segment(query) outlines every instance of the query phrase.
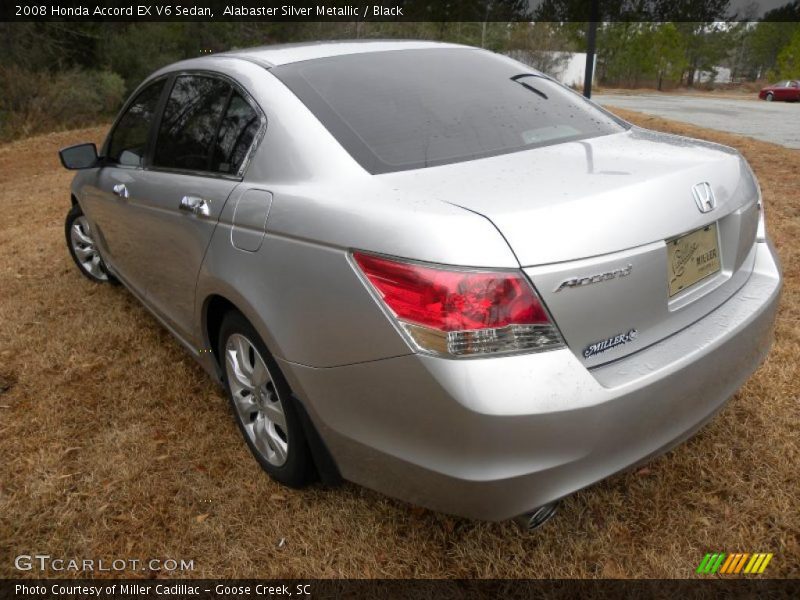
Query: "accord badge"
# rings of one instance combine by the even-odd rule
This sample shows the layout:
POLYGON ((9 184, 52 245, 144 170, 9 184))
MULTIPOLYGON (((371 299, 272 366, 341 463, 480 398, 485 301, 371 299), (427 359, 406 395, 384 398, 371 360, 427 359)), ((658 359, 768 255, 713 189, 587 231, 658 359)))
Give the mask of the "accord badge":
POLYGON ((582 277, 574 277, 563 280, 553 291, 558 292, 566 288, 571 288, 584 286, 629 275, 632 271, 633 265, 629 263, 627 266, 615 269, 594 275, 582 277))

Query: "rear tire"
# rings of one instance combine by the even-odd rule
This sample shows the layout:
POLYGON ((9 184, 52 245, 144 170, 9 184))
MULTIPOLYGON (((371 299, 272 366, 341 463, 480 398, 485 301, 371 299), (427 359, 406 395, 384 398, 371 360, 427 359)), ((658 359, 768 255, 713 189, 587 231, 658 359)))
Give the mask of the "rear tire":
POLYGON ((65 222, 65 235, 68 249, 73 260, 81 273, 90 280, 97 283, 116 283, 115 279, 110 274, 96 246, 96 241, 89 222, 82 212, 79 205, 75 203, 67 214, 65 222))
POLYGON ((248 447, 263 469, 275 480, 290 487, 302 488, 313 480, 315 475, 314 464, 298 413, 289 387, 263 341, 250 323, 240 313, 233 311, 225 315, 220 328, 218 354, 223 374, 223 380, 233 414, 248 447))

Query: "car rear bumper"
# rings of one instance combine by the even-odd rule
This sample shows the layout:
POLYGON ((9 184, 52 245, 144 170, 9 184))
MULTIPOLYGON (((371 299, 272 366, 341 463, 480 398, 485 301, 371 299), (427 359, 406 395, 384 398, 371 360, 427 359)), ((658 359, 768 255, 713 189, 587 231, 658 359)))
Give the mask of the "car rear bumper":
POLYGON ((733 297, 701 320, 662 341, 628 357, 589 371, 569 349, 517 356, 466 360, 450 360, 414 354, 335 368, 316 369, 282 361, 281 365, 346 479, 406 501, 440 511, 477 519, 500 520, 513 517, 562 497, 666 450, 690 436, 717 412, 755 370, 769 350, 781 284, 780 270, 769 244, 758 243, 753 275, 733 297))

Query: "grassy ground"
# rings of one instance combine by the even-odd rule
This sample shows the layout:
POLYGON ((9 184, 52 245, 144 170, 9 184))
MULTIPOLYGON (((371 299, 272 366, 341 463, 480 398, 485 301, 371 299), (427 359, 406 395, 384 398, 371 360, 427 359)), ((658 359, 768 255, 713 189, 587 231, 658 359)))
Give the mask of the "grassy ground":
POLYGON ((620 111, 631 120, 648 127, 697 136, 735 146, 745 153, 762 181, 770 230, 782 257, 786 283, 772 355, 719 416, 694 439, 638 471, 613 477, 564 501, 558 517, 536 533, 524 536, 514 525, 471 522, 421 510, 349 484, 335 489, 286 490, 269 480, 252 460, 236 429, 223 396, 177 344, 124 289, 90 284, 71 263, 62 237, 70 174, 58 166, 56 148, 80 141, 101 139, 103 128, 54 134, 0 146, 0 539, 0 577, 15 576, 13 556, 40 552, 61 557, 194 559, 193 576, 234 577, 689 577, 706 551, 775 552, 767 574, 800 577, 800 446, 798 441, 800 368, 800 153, 773 145, 620 111))
POLYGON ((752 84, 753 90, 741 88, 735 89, 721 89, 707 90, 700 88, 677 88, 660 91, 654 88, 606 88, 597 86, 593 86, 593 94, 651 95, 652 94, 694 96, 706 98, 714 98, 759 101, 758 94, 758 90, 770 84, 764 83, 763 86, 752 84))

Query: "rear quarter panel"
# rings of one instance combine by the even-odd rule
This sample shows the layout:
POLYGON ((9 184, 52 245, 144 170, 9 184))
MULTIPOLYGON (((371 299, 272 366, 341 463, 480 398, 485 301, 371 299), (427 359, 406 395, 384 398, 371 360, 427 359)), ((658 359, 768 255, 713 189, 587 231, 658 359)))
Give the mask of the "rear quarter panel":
POLYGON ((262 244, 256 253, 238 249, 231 244, 231 230, 235 204, 229 200, 221 215, 199 275, 195 313, 201 339, 209 340, 204 331, 204 307, 211 294, 221 295, 237 306, 259 331, 272 352, 285 360, 315 367, 328 367, 403 355, 411 351, 351 265, 348 254, 356 249, 431 262, 497 268, 519 268, 518 262, 499 231, 484 217, 442 202, 401 193, 380 176, 369 175, 342 148, 293 93, 262 67, 236 60, 237 70, 229 73, 248 88, 267 116, 267 131, 250 164, 242 186, 268 191, 273 195, 262 244))

